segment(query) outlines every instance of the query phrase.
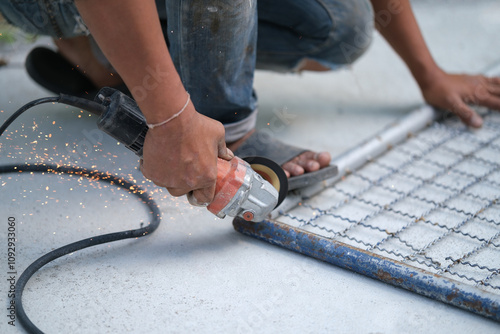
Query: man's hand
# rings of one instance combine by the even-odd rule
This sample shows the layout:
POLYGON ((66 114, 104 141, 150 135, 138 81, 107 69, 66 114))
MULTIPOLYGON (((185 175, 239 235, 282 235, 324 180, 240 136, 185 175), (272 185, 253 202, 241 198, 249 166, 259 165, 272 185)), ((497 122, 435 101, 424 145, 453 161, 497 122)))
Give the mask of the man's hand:
POLYGON ((193 191, 194 198, 200 205, 208 204, 213 200, 217 175, 217 157, 227 160, 234 158, 233 152, 226 148, 224 127, 221 123, 198 113, 191 103, 188 107, 179 117, 164 125, 149 130, 146 136, 143 151, 143 160, 141 160, 141 170, 144 176, 152 181, 157 185, 166 188, 172 196, 181 196, 193 191))
MULTIPOLYGON (((88 28, 108 59, 129 88, 148 122, 156 124, 167 119, 179 111, 184 104, 186 92, 170 56, 161 27, 155 3, 151 0, 110 0, 106 1, 92 0, 79 0, 75 2, 88 28), (150 72, 155 70, 155 76, 150 72)), ((166 124, 149 130, 145 139, 141 169, 144 175, 156 184, 167 188, 172 195, 180 196, 192 191, 194 199, 200 203, 209 203, 213 200, 217 173, 217 157, 229 160, 234 155, 226 148, 223 125, 196 112, 193 104, 189 103, 187 108, 176 118, 166 124)))
POLYGON ((500 111, 500 78, 496 77, 490 78, 479 75, 458 75, 441 72, 429 84, 422 88, 422 93, 426 101, 430 104, 441 109, 450 111, 456 114, 466 125, 477 128, 482 126, 482 118, 468 105, 474 105, 483 106, 500 111))
POLYGON ((441 70, 432 57, 423 38, 412 10, 409 0, 400 0, 396 2, 389 0, 372 0, 373 7, 376 13, 387 12, 388 8, 393 14, 388 23, 383 25, 376 25, 379 31, 399 55, 407 65, 418 84, 426 101, 433 106, 450 111, 458 115, 465 124, 474 127, 479 127, 483 124, 480 116, 467 105, 472 104, 484 106, 494 109, 500 110, 500 78, 487 78, 483 76, 459 75, 448 74, 441 70))

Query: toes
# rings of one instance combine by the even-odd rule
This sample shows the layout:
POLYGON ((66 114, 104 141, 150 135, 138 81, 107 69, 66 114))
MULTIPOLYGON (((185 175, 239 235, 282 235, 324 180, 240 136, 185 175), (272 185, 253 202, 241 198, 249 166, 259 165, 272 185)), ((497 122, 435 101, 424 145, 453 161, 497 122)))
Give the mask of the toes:
POLYGON ((320 168, 322 168, 326 167, 330 164, 331 160, 331 156, 330 153, 326 152, 321 152, 316 155, 316 159, 315 160, 320 164, 320 168))
POLYGON ((299 160, 298 163, 298 165, 302 167, 306 172, 313 172, 319 170, 321 167, 319 163, 315 160, 299 160))
POLYGON ((331 158, 330 153, 326 152, 315 153, 315 152, 308 151, 303 153, 290 161, 282 165, 282 167, 285 171, 288 177, 301 175, 307 172, 313 172, 318 170, 329 165, 331 158))
POLYGON ((311 172, 316 171, 329 165, 331 158, 330 154, 327 152, 323 152, 317 153, 308 151, 310 152, 305 152, 300 155, 291 161, 297 164, 304 168, 307 172, 311 172))
POLYGON ((294 176, 296 176, 304 174, 305 171, 304 168, 292 160, 282 165, 282 167, 287 175, 287 177, 294 176))

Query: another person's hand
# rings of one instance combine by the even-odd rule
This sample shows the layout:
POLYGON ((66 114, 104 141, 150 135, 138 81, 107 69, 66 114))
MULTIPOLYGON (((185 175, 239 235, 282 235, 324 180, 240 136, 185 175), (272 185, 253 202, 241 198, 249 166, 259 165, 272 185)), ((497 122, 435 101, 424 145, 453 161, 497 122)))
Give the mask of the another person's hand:
POLYGON ((144 176, 152 181, 157 185, 166 188, 172 196, 181 196, 193 191, 193 196, 199 205, 208 204, 213 200, 217 175, 217 157, 227 160, 234 158, 233 152, 226 148, 224 127, 221 123, 198 113, 191 103, 187 109, 177 118, 166 124, 149 130, 146 136, 143 151, 143 160, 141 160, 141 170, 144 176))
POLYGON ((469 105, 473 105, 484 106, 496 110, 500 110, 500 78, 496 77, 486 77, 481 75, 449 74, 441 71, 426 87, 421 87, 424 98, 429 104, 444 110, 450 111, 457 115, 466 125, 477 128, 481 126, 483 122, 481 118, 469 105))

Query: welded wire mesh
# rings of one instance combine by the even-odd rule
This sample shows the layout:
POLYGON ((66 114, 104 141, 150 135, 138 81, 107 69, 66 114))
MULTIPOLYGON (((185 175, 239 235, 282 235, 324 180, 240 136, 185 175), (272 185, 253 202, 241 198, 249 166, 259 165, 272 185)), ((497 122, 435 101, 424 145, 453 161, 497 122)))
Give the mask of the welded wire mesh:
POLYGON ((313 189, 307 189, 290 200, 291 204, 276 219, 254 224, 235 219, 235 228, 241 232, 392 284, 500 321, 500 113, 483 110, 484 124, 481 130, 474 130, 465 126, 456 118, 449 118, 425 127, 426 122, 432 120, 434 114, 423 109, 357 148, 336 160, 339 165, 340 175, 313 189), (415 120, 420 120, 419 131, 408 130, 415 120), (349 171, 350 166, 360 166, 349 171), (377 158, 366 159, 370 155, 377 158))
POLYGON ((285 213, 278 220, 286 224, 338 241, 459 281, 464 282, 500 295, 500 114, 491 112, 485 115, 485 124, 481 130, 471 130, 463 125, 455 118, 434 124, 403 143, 392 148, 377 159, 354 171, 318 195, 304 201, 296 208, 285 213))

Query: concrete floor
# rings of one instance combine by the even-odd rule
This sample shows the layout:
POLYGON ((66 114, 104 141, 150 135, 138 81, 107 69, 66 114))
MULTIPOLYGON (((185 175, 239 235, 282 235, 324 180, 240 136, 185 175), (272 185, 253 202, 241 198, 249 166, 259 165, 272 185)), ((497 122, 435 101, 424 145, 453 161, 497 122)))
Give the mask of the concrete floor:
MULTIPOLYGON (((132 178, 154 193, 163 213, 163 221, 157 232, 143 239, 123 241, 71 254, 46 266, 28 284, 24 297, 26 310, 35 324, 48 333, 70 332, 75 333, 178 333, 191 332, 254 333, 327 332, 350 333, 499 333, 500 325, 484 318, 300 255, 239 234, 233 230, 230 219, 220 220, 203 210, 189 206, 184 198, 176 199, 145 181, 137 169, 137 159, 114 141, 95 132, 95 118, 71 108, 57 105, 44 105, 23 115, 0 141, 0 164, 44 161, 91 167, 132 178)), ((289 143, 329 151, 335 156, 378 131, 423 101, 405 66, 377 34, 374 42, 365 56, 351 68, 336 73, 320 74, 285 75, 263 72, 257 74, 256 87, 260 100, 260 127, 275 120, 285 109, 290 119, 276 135, 289 143)), ((0 241, 7 247, 7 218, 16 218, 16 269, 19 275, 32 261, 53 249, 86 237, 136 227, 148 216, 143 206, 122 190, 91 181, 52 175, 2 175, 0 179, 2 188, 0 241)), ((413 1, 416 14, 427 41, 438 63, 448 71, 478 72, 500 60, 500 4, 496 1, 413 1)), ((0 69, 0 121, 4 120, 18 107, 35 98, 50 95, 30 81, 22 67, 23 58, 29 47, 18 45, 10 54, 11 65, 0 69)), ((18 323, 15 328, 7 324, 7 258, 3 250, 0 276, 1 298, 4 309, 0 327, 2 333, 23 333, 18 323)))

